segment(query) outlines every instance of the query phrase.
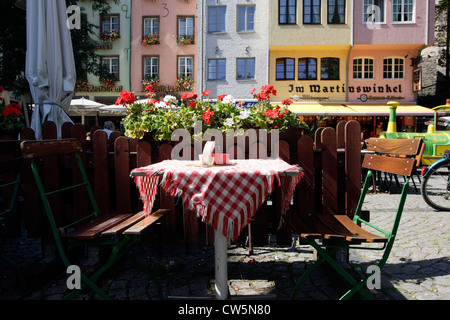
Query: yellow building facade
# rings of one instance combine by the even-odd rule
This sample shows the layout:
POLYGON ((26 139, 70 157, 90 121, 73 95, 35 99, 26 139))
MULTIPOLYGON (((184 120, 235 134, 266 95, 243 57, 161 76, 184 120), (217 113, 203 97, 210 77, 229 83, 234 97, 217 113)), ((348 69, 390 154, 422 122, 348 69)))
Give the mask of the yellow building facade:
POLYGON ((352 11, 346 1, 335 1, 333 7, 317 1, 286 1, 270 1, 269 49, 270 53, 269 74, 269 83, 273 85, 277 91, 277 96, 272 98, 273 102, 287 98, 295 102, 334 102, 347 100, 348 62, 352 41, 352 11))

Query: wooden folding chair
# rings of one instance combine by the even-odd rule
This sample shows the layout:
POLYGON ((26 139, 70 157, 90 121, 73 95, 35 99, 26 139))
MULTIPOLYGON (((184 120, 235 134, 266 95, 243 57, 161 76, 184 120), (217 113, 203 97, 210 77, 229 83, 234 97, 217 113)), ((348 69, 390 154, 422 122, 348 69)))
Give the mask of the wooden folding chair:
POLYGON ((421 151, 422 139, 387 139, 371 138, 367 148, 375 154, 366 154, 362 166, 368 170, 353 220, 342 214, 328 214, 320 213, 304 216, 293 214, 287 217, 292 228, 296 233, 317 251, 319 258, 300 278, 292 294, 291 298, 295 297, 301 285, 311 272, 325 261, 334 269, 348 282, 352 285, 351 289, 344 294, 340 299, 348 299, 358 292, 367 299, 373 298, 366 289, 366 282, 374 273, 369 273, 358 281, 333 258, 334 254, 340 249, 348 249, 377 250, 384 251, 382 257, 376 265, 381 270, 386 263, 394 243, 409 188, 409 181, 416 168, 416 157, 421 151), (391 230, 386 231, 362 219, 360 215, 367 191, 372 181, 373 171, 378 171, 402 175, 406 177, 391 230))
MULTIPOLYGON (((128 250, 134 235, 140 235, 149 227, 165 216, 170 211, 161 209, 146 217, 144 211, 136 214, 117 214, 107 213, 99 215, 96 201, 80 156, 82 150, 80 142, 75 139, 64 139, 62 140, 25 141, 21 145, 23 157, 30 161, 32 170, 56 244, 60 257, 67 267, 73 265, 67 253, 69 244, 93 245, 97 246, 102 245, 113 246, 109 258, 89 277, 82 271, 81 278, 82 282, 105 299, 111 299, 108 295, 100 289, 96 283, 99 277, 120 259, 128 250), (92 212, 93 213, 65 226, 57 225, 49 196, 62 192, 71 190, 76 188, 84 188, 88 195, 92 212), (68 155, 73 155, 73 169, 78 168, 81 178, 81 182, 65 186, 56 190, 46 190, 39 168, 39 159, 46 157, 68 155)), ((75 289, 67 298, 72 298, 81 291, 75 289)))

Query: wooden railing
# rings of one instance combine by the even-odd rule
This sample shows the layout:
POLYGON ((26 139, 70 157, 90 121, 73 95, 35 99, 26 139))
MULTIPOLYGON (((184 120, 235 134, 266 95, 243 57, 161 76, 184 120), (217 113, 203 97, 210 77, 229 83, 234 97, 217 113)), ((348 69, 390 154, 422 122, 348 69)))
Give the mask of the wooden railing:
MULTIPOLYGON (((301 134, 300 130, 292 129, 279 134, 279 156, 291 164, 298 164, 304 169, 304 176, 296 190, 291 210, 300 210, 311 213, 330 211, 351 215, 355 210, 361 187, 361 163, 360 124, 355 121, 341 121, 336 128, 321 128, 317 130, 314 138, 301 134)), ((90 179, 98 205, 100 214, 111 211, 120 213, 141 210, 142 206, 134 181, 128 176, 133 168, 148 165, 170 158, 174 145, 169 143, 156 143, 149 134, 139 140, 127 138, 117 133, 112 133, 109 139, 103 130, 91 131, 90 140, 86 139, 86 130, 83 125, 65 123, 62 129, 62 138, 79 138, 84 150, 82 157, 90 179)), ((182 237, 186 243, 198 243, 204 229, 203 224, 178 201, 160 190, 155 206, 171 209, 172 213, 165 223, 164 232, 166 241, 182 237)), ((253 244, 265 244, 269 233, 276 233, 278 244, 290 244, 291 234, 289 227, 283 222, 277 203, 281 190, 276 188, 270 198, 258 211, 251 225, 253 244)), ((23 180, 23 202, 18 211, 23 218, 29 236, 41 236, 45 239, 50 239, 42 209, 41 201, 29 167, 25 166, 23 180)), ((54 215, 61 221, 73 221, 87 214, 88 208, 87 195, 75 190, 67 195, 50 198, 55 208, 54 215)), ((55 189, 67 179, 79 180, 79 173, 72 169, 72 159, 66 157, 61 159, 53 158, 43 159, 42 164, 45 185, 55 189)), ((42 127, 43 139, 56 139, 56 125, 51 122, 45 122, 42 127)), ((34 139, 34 132, 28 128, 21 131, 21 140, 34 139)), ((240 151, 247 157, 252 157, 259 143, 240 151)), ((10 234, 19 229, 19 219, 13 219, 10 234)), ((212 232, 206 227, 206 236, 210 244, 212 232)))

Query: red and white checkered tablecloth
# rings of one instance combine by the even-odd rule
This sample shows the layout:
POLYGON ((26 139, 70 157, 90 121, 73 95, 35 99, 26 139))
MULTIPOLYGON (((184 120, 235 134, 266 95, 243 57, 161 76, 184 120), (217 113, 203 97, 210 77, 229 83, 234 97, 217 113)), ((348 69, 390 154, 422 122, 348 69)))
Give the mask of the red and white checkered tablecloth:
POLYGON ((159 185, 172 196, 182 196, 184 205, 195 212, 205 222, 213 226, 215 230, 220 231, 227 237, 230 230, 234 241, 274 188, 274 182, 282 186, 282 215, 286 212, 289 207, 295 187, 303 175, 302 169, 295 165, 291 165, 280 159, 251 159, 249 160, 232 160, 230 165, 223 166, 201 167, 198 162, 177 160, 168 160, 144 167, 133 169, 132 174, 145 172, 145 176, 136 174, 135 179, 147 214, 151 214, 152 208, 159 185), (298 175, 280 175, 283 171, 298 171, 298 175), (152 175, 156 172, 164 172, 160 183, 160 177, 152 175))

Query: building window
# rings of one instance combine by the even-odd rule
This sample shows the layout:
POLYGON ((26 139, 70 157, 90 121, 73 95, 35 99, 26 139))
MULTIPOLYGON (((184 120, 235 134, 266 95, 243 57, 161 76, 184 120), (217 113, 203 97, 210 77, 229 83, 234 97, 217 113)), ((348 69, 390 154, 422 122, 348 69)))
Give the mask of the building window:
POLYGON ((404 77, 404 59, 402 58, 385 58, 383 62, 383 75, 384 79, 403 79, 404 77))
POLYGON ((298 61, 298 80, 317 80, 317 59, 313 58, 300 58, 298 61))
POLYGON ((295 59, 291 58, 280 58, 276 60, 276 80, 294 80, 295 76, 295 59))
POLYGON ((279 0, 279 24, 296 24, 296 0, 279 0))
POLYGON ((353 79, 374 79, 374 60, 371 58, 357 58, 353 59, 353 79))
POLYGON ((321 22, 320 16, 321 6, 321 1, 319 0, 304 0, 303 5, 303 23, 306 24, 320 24, 321 22))
POLYGON ((385 0, 364 0, 363 13, 363 22, 366 23, 384 23, 385 21, 385 0))
POLYGON ((248 80, 255 79, 255 58, 237 58, 237 80, 248 80))
POLYGON ((345 22, 345 0, 328 0, 328 24, 344 24, 345 22))
POLYGON ((154 35, 159 36, 159 17, 148 17, 143 19, 143 33, 144 37, 148 36, 149 35, 154 35))
POLYGON ((101 59, 102 67, 103 65, 105 71, 110 74, 114 76, 116 80, 119 80, 119 57, 115 56, 117 57, 102 57, 101 59))
POLYGON ((393 0, 393 22, 413 22, 414 20, 414 0, 393 0))
POLYGON ((194 42, 194 17, 179 17, 178 20, 178 43, 181 44, 193 44, 194 42))
POLYGON ((209 59, 208 62, 208 80, 222 80, 226 79, 226 59, 209 59))
POLYGON ((159 58, 157 57, 144 57, 144 79, 159 79, 159 58))
POLYGON ((321 61, 321 80, 338 80, 340 79, 339 64, 340 63, 339 58, 322 58, 321 61))
POLYGON ((194 78, 194 74, 193 69, 194 71, 194 58, 191 56, 187 56, 185 57, 178 57, 178 77, 181 77, 193 79, 194 78))
POLYGON ((106 15, 108 16, 103 16, 101 20, 101 31, 104 32, 112 32, 113 30, 120 31, 119 26, 119 15, 106 15))
POLYGON ((238 16, 237 19, 237 30, 238 32, 247 31, 254 31, 255 6, 256 5, 240 5, 238 6, 237 7, 237 12, 238 16))
POLYGON ((224 6, 210 6, 208 9, 208 32, 210 33, 221 32, 225 32, 225 23, 226 7, 224 6))

